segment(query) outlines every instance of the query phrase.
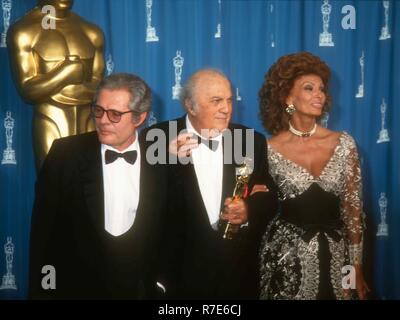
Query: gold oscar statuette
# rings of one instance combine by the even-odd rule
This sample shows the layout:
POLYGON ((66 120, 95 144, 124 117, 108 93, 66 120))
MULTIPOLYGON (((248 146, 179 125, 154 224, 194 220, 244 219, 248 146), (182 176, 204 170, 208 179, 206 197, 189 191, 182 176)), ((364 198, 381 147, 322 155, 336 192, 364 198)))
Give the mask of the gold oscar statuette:
MULTIPOLYGON (((243 199, 247 197, 248 193, 248 184, 252 170, 252 160, 249 158, 245 158, 244 163, 240 167, 236 169, 236 184, 233 193, 233 201, 241 198, 243 199)), ((232 224, 225 220, 219 219, 218 229, 222 234, 223 239, 227 239, 230 240, 234 239, 237 235, 241 226, 232 224)))

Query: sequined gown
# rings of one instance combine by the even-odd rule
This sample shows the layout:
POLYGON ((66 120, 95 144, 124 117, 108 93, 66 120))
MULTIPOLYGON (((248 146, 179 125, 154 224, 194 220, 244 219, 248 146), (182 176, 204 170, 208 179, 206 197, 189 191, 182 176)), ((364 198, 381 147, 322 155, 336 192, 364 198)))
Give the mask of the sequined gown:
POLYGON ((340 272, 344 265, 359 263, 362 259, 362 235, 363 227, 362 220, 361 176, 358 155, 354 139, 343 131, 332 156, 324 168, 319 177, 314 177, 304 168, 284 157, 268 145, 269 170, 279 189, 280 213, 271 223, 264 237, 260 252, 261 264, 261 299, 348 299, 342 288, 342 279, 344 275, 340 272))

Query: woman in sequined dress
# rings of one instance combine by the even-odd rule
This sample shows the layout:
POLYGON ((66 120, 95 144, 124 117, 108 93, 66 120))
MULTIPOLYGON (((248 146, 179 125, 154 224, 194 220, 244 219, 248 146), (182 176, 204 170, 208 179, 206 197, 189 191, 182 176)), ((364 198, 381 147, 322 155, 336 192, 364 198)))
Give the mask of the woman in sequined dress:
POLYGON ((327 91, 330 69, 321 59, 305 51, 281 57, 271 68, 265 76, 265 81, 259 93, 260 99, 260 116, 264 126, 272 136, 268 141, 268 151, 269 170, 279 189, 280 213, 271 223, 264 237, 260 252, 261 264, 261 299, 348 299, 354 297, 364 300, 369 290, 364 280, 362 268, 363 216, 362 210, 361 177, 359 161, 356 145, 352 137, 346 132, 334 132, 319 125, 319 120, 328 109, 331 99, 327 91), (357 285, 355 290, 348 289, 351 284, 357 285), (341 273, 345 265, 346 273, 341 273))

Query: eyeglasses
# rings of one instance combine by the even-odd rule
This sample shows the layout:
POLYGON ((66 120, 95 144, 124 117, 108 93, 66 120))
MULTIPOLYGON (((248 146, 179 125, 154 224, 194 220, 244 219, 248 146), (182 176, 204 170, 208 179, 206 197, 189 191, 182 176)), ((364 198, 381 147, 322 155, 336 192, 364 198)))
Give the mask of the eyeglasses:
POLYGON ((97 118, 102 118, 104 114, 105 113, 106 113, 108 118, 110 121, 111 122, 116 123, 120 122, 122 115, 127 114, 125 113, 130 113, 134 112, 133 110, 122 112, 116 110, 110 109, 107 110, 102 107, 98 105, 92 105, 92 114, 97 118))

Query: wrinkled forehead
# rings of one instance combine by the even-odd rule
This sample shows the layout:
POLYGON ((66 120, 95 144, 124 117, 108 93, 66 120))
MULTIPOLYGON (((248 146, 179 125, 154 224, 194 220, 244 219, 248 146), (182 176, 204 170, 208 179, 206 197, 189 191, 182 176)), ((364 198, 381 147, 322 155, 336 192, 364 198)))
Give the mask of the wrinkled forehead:
POLYGON ((222 95, 223 97, 232 95, 231 85, 230 81, 226 78, 220 75, 216 74, 202 74, 197 80, 194 87, 194 97, 214 95, 218 95, 218 96, 222 95))

